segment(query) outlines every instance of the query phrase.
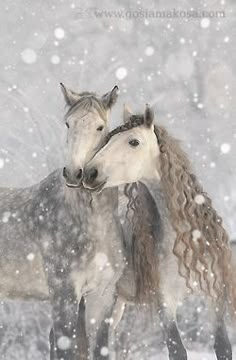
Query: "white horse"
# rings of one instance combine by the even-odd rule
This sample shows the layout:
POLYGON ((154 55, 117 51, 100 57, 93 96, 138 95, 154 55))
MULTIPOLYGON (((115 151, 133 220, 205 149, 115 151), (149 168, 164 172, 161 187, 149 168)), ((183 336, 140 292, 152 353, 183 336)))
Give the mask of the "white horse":
POLYGON ((149 297, 157 299, 158 307, 166 339, 170 359, 179 360, 187 359, 187 353, 182 343, 175 321, 176 308, 191 291, 204 295, 209 304, 212 315, 215 334, 215 352, 218 360, 232 360, 232 352, 224 321, 225 308, 227 303, 236 311, 236 291, 231 262, 231 251, 229 246, 227 233, 222 226, 222 222, 212 206, 211 201, 192 172, 188 158, 181 148, 177 140, 170 136, 164 128, 153 124, 154 116, 152 110, 147 106, 144 115, 133 115, 126 111, 125 116, 126 124, 112 131, 108 136, 106 144, 85 167, 84 186, 93 191, 104 189, 128 183, 134 183, 127 192, 134 226, 133 251, 133 264, 135 272, 135 277, 141 277, 139 269, 141 263, 144 270, 146 265, 150 268, 144 280, 150 287, 149 297), (154 199, 153 212, 149 209, 145 217, 145 208, 140 200, 139 188, 134 182, 141 181, 148 190, 154 199), (154 226, 157 219, 153 214, 158 214, 158 230, 154 226))

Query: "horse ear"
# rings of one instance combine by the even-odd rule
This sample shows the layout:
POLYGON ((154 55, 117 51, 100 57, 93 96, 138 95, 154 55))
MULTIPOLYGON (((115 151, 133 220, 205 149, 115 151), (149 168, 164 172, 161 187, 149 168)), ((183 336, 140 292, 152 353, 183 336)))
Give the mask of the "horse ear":
POLYGON ((147 127, 151 127, 152 124, 154 120, 154 113, 153 111, 148 104, 146 104, 146 108, 144 114, 144 123, 147 127))
POLYGON ((65 100, 67 105, 71 106, 75 104, 80 98, 80 95, 77 93, 71 90, 67 89, 63 83, 60 83, 61 89, 65 100))
POLYGON ((132 112, 130 108, 127 104, 124 104, 123 109, 123 122, 125 123, 129 122, 130 118, 132 114, 132 112))
POLYGON ((118 98, 119 90, 118 86, 116 85, 111 91, 103 95, 101 99, 106 109, 110 109, 116 102, 117 98, 118 98))

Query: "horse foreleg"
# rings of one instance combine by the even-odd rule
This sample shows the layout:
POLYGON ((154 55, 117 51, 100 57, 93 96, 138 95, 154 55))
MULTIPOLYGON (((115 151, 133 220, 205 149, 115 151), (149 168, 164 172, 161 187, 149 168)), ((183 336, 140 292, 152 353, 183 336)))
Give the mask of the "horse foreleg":
POLYGON ((228 337, 227 330, 223 319, 221 321, 217 323, 217 325, 215 329, 215 339, 214 348, 217 359, 218 360, 232 360, 232 350, 230 342, 228 337))
POLYGON ((89 358, 89 341, 86 330, 86 306, 85 302, 84 297, 82 297, 79 306, 79 310, 77 328, 77 334, 79 334, 78 341, 78 346, 81 360, 88 360, 89 358))
POLYGON ((103 291, 99 291, 89 296, 86 300, 86 304, 88 305, 89 313, 88 323, 90 323, 90 333, 93 340, 93 360, 107 360, 110 358, 109 339, 109 332, 110 326, 113 322, 112 315, 115 302, 114 292, 114 288, 111 289, 113 290, 107 289, 105 295, 103 291))
POLYGON ((97 332, 96 337, 96 343, 93 354, 94 356, 94 360, 101 360, 105 359, 108 360, 109 358, 109 344, 108 346, 109 340, 109 323, 103 320, 100 325, 97 332))
POLYGON ((172 360, 187 360, 187 353, 185 348, 183 344, 175 321, 172 321, 167 329, 167 335, 166 342, 169 353, 169 359, 172 360))
POLYGON ((50 352, 50 360, 54 360, 55 359, 54 354, 55 349, 55 345, 54 332, 53 328, 51 328, 49 336, 50 352))
POLYGON ((50 338, 51 342, 51 346, 54 346, 50 350, 50 355, 52 359, 62 360, 79 360, 84 359, 81 355, 79 350, 78 341, 78 301, 73 288, 66 281, 62 281, 60 285, 58 282, 56 287, 49 290, 52 296, 51 301, 52 308, 53 328, 53 333, 51 330, 50 338))
POLYGON ((187 353, 185 348, 182 342, 175 320, 171 317, 166 315, 165 312, 161 311, 160 318, 161 316, 163 334, 165 339, 169 354, 169 359, 172 360, 187 360, 187 353))

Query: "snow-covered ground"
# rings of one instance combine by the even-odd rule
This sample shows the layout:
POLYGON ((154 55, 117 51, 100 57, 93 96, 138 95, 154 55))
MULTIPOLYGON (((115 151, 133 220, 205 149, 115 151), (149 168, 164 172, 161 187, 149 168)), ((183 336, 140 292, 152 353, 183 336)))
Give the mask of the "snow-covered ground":
MULTIPOLYGON (((121 122, 122 104, 127 101, 135 110, 142 110, 146 102, 151 103, 155 110, 157 121, 166 125, 171 132, 181 139, 206 190, 211 195, 214 204, 223 218, 231 238, 236 240, 236 180, 236 108, 235 104, 236 84, 235 64, 236 54, 233 38, 235 33, 235 0, 192 0, 191 4, 186 0, 152 0, 148 2, 141 0, 100 0, 73 0, 28 1, 2 0, 0 15, 1 30, 0 45, 0 107, 1 111, 0 132, 0 186, 28 186, 39 181, 53 170, 63 165, 66 129, 63 122, 64 104, 59 85, 61 81, 75 90, 94 90, 100 93, 106 92, 116 84, 120 86, 120 98, 113 114, 113 126, 121 122), (190 11, 209 11, 203 17, 188 17, 182 14, 190 11), (217 10, 223 11, 223 17, 216 17, 217 10), (153 16, 155 11, 161 12, 162 16, 153 16), (178 17, 175 11, 183 12, 178 17), (143 10, 143 16, 136 15, 143 10)), ((5 302, 0 305, 0 359, 11 360, 45 360, 48 349, 48 333, 50 325, 50 307, 46 304, 5 302)), ((156 346, 155 355, 159 348, 160 339, 156 342, 152 330, 143 329, 139 322, 134 327, 129 313, 123 323, 121 337, 130 349, 135 342, 139 343, 144 339, 150 339, 150 349, 156 346), (127 344, 126 329, 130 328, 132 342, 127 344)), ((203 318, 196 315, 187 326, 188 339, 196 335, 196 330, 199 326, 208 327, 203 318)), ((189 352, 189 359, 206 360, 214 359, 214 354, 198 350, 189 352)), ((151 359, 146 351, 134 350, 128 359, 151 359)), ((201 345, 207 346, 208 337, 200 334, 195 340, 201 345)), ((232 343, 236 343, 236 335, 234 329, 230 331, 232 343)), ((153 359, 163 360, 167 356, 158 353, 153 359)), ((194 349, 201 349, 196 345, 192 345, 194 349)), ((186 311, 181 318, 185 319, 186 311)))
MULTIPOLYGON (((214 360, 216 359, 215 354, 204 351, 198 350, 200 351, 188 351, 188 360, 214 360)), ((163 354, 165 353, 160 352, 159 354, 149 359, 152 360, 167 360, 168 358, 167 353, 163 354)), ((234 348, 233 351, 233 358, 236 358, 236 348, 234 348)), ((138 357, 137 360, 139 360, 138 357)), ((135 358, 134 360, 136 360, 135 358)))

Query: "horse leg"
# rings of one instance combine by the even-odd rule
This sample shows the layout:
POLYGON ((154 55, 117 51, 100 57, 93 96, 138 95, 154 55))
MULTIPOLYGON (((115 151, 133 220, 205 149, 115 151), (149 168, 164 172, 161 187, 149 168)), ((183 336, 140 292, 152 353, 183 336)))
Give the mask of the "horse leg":
POLYGON ((78 341, 78 345, 79 351, 81 355, 81 360, 88 360, 89 358, 89 340, 86 331, 86 319, 85 315, 86 311, 86 307, 84 297, 82 297, 79 306, 79 310, 77 326, 77 334, 79 334, 78 341))
POLYGON ((51 300, 52 310, 53 326, 54 338, 51 331, 51 346, 54 342, 54 354, 51 348, 51 356, 54 356, 54 360, 81 360, 80 353, 78 347, 78 322, 77 324, 78 316, 78 303, 76 295, 73 287, 65 281, 58 282, 56 286, 57 287, 49 289, 52 296, 51 300))
POLYGON ((105 318, 101 323, 97 332, 96 339, 96 343, 95 348, 93 353, 94 355, 94 360, 98 360, 103 359, 108 360, 109 358, 109 348, 108 344, 109 340, 109 323, 105 321, 104 322, 105 318))
POLYGON ((169 359, 172 360, 187 360, 187 353, 180 336, 176 323, 173 317, 168 316, 165 312, 161 310, 160 316, 162 321, 162 326, 163 334, 165 339, 169 354, 169 359))
POLYGON ((54 360, 54 353, 55 345, 54 332, 53 328, 51 328, 49 336, 50 352, 50 360, 54 360))
POLYGON ((215 330, 215 339, 214 348, 217 359, 218 360, 232 360, 232 350, 230 342, 228 336, 226 327, 223 318, 221 321, 217 323, 215 330))
POLYGON ((169 353, 169 359, 172 360, 187 360, 187 353, 185 348, 182 342, 177 326, 175 321, 173 320, 169 325, 167 331, 167 336, 166 340, 167 346, 169 353))
POLYGON ((106 295, 101 291, 95 294, 88 296, 86 303, 90 304, 89 309, 89 316, 88 323, 90 323, 90 333, 93 340, 93 360, 107 360, 110 358, 109 351, 109 330, 112 319, 111 317, 112 315, 115 302, 114 291, 114 287, 111 292, 106 288, 106 295), (91 326, 91 319, 93 319, 93 324, 91 326), (98 303, 99 305, 99 310, 98 307, 98 303))

